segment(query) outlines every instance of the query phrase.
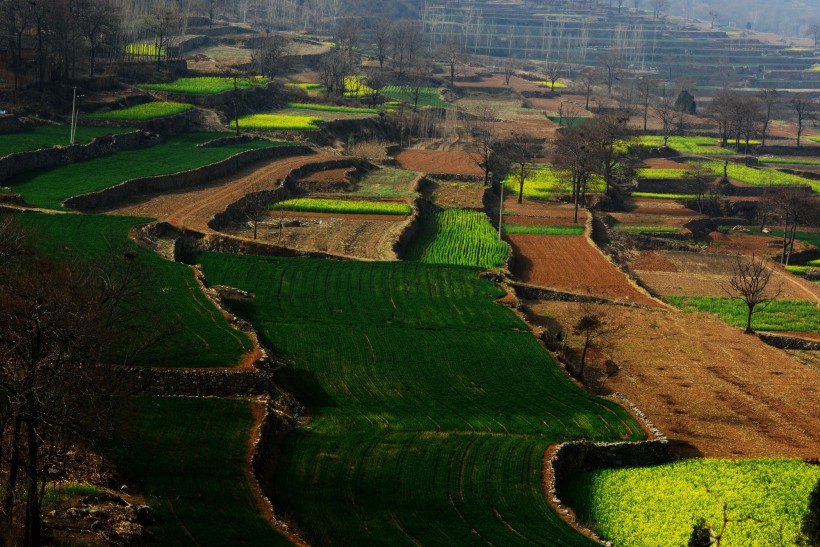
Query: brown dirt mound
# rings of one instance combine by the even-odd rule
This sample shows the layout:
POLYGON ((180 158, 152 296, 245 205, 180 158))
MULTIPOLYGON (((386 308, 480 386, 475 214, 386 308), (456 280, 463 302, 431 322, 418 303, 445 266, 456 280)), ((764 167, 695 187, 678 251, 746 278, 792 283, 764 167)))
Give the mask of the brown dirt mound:
MULTIPOLYGON (((642 410, 684 454, 734 458, 777 457, 815 458, 820 457, 820 414, 815 411, 820 404, 820 372, 800 363, 785 353, 735 329, 708 315, 625 308, 611 310, 625 324, 625 332, 614 351, 615 359, 623 370, 607 382, 607 388, 624 394, 642 410)), ((531 303, 532 310, 540 316, 558 318, 565 326, 577 321, 577 304, 555 302, 531 303)), ((594 369, 588 377, 596 378, 594 369)))

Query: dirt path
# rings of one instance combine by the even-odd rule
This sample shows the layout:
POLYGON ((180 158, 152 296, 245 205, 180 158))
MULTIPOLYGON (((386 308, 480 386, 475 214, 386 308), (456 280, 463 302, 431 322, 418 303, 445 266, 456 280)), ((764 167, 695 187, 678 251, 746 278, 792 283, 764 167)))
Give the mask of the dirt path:
POLYGON ((109 214, 147 216, 163 221, 167 221, 178 226, 205 232, 211 231, 206 224, 218 213, 256 187, 274 188, 294 169, 305 164, 339 159, 339 156, 331 154, 318 154, 291 157, 273 160, 267 163, 255 165, 242 170, 233 176, 219 179, 208 185, 170 193, 154 194, 102 211, 109 214))
MULTIPOLYGON (((612 314, 626 326, 614 352, 615 359, 622 368, 620 373, 607 382, 607 388, 625 394, 687 455, 702 454, 709 457, 791 457, 820 458, 820 415, 816 410, 820 405, 820 371, 805 365, 785 353, 708 315, 620 307, 612 308, 612 314)), ((557 302, 528 303, 538 317, 553 317, 567 325, 577 318, 577 304, 557 302)), ((595 377, 594 367, 589 376, 595 377)))

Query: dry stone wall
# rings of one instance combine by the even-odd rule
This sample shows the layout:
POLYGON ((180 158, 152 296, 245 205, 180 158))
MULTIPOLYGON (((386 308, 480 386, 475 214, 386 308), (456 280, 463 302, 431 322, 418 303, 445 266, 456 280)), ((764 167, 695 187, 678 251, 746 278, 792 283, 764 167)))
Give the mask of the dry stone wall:
POLYGON ((120 202, 138 194, 167 191, 193 187, 211 182, 218 178, 231 175, 246 165, 266 159, 278 158, 313 153, 312 149, 302 146, 288 146, 266 148, 238 153, 222 161, 191 170, 165 175, 132 179, 111 187, 99 191, 70 198, 64 202, 64 206, 84 212, 91 212, 120 202))
POLYGON ((66 146, 59 146, 31 151, 15 153, 0 158, 0 184, 18 174, 38 168, 53 167, 88 160, 122 151, 148 147, 158 144, 160 140, 158 135, 143 131, 136 131, 122 134, 97 137, 87 144, 66 146))

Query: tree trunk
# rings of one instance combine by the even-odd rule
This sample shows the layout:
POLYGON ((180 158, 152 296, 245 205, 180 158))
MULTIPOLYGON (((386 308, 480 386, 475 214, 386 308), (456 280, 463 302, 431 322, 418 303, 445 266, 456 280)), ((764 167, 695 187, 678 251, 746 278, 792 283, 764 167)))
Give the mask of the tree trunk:
POLYGON ((789 217, 787 216, 784 222, 782 250, 781 253, 781 264, 785 265, 786 257, 787 242, 788 232, 788 227, 789 217))
POLYGON ((753 305, 747 303, 748 312, 747 317, 747 323, 745 331, 746 334, 753 334, 753 329, 752 331, 751 323, 754 307, 753 305))
POLYGON ((28 446, 27 471, 28 478, 27 485, 27 504, 24 540, 23 547, 39 547, 41 544, 41 522, 38 486, 38 440, 35 420, 32 417, 27 422, 27 442, 28 446))
POLYGON ((9 468, 9 472, 6 481, 6 488, 4 505, 5 519, 10 523, 13 517, 14 504, 17 479, 20 465, 20 448, 21 422, 19 418, 15 418, 13 426, 12 441, 9 468))

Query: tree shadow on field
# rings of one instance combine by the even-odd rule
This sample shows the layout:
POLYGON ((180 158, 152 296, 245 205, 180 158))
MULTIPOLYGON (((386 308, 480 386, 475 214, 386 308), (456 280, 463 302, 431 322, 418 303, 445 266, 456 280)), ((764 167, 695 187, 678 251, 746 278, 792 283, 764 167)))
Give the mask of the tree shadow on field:
POLYGON ((318 409, 323 407, 330 408, 338 406, 334 398, 325 390, 312 371, 303 369, 297 369, 289 366, 287 370, 283 370, 281 374, 282 382, 284 388, 295 396, 301 403, 307 405, 314 413, 318 409))
POLYGON ((703 454, 700 450, 689 442, 679 439, 670 438, 669 443, 672 453, 676 459, 685 459, 702 458, 703 454))

